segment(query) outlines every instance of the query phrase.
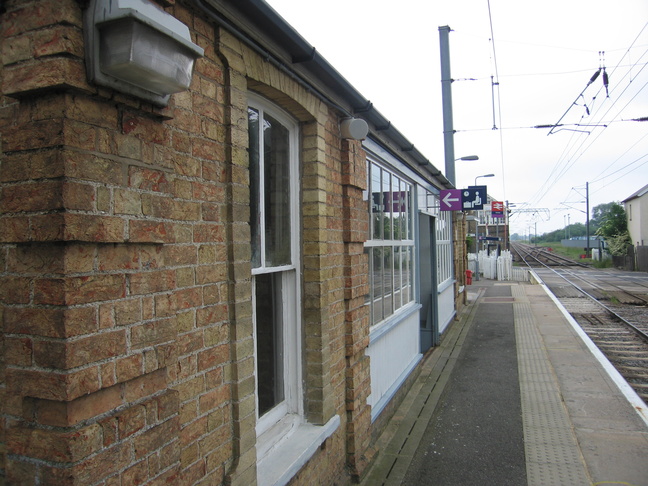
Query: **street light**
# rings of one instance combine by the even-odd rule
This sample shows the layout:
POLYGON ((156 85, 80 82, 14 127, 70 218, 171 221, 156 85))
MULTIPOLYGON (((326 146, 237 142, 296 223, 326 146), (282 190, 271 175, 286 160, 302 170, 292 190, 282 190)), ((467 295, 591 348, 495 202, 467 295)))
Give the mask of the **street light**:
POLYGON ((476 176, 474 185, 476 186, 477 184, 477 179, 482 178, 493 177, 496 175, 494 174, 488 174, 484 175, 476 176))
POLYGON ((470 156, 466 156, 455 159, 455 161, 460 161, 458 160, 465 161, 474 161, 479 160, 479 157, 476 155, 468 155, 470 156))

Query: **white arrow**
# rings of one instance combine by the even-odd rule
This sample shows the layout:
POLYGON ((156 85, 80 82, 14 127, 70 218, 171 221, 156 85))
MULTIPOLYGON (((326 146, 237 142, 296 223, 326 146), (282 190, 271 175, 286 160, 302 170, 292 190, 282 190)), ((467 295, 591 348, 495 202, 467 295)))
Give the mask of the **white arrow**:
POLYGON ((453 198, 451 197, 452 193, 448 192, 442 200, 444 204, 445 204, 449 207, 453 206, 452 205, 451 203, 453 202, 457 202, 461 199, 457 198, 453 198))
POLYGON ((450 191, 448 194, 447 193, 443 199, 443 202, 446 206, 451 207, 453 202, 459 202, 459 198, 457 197, 449 197, 453 195, 452 194, 450 191))

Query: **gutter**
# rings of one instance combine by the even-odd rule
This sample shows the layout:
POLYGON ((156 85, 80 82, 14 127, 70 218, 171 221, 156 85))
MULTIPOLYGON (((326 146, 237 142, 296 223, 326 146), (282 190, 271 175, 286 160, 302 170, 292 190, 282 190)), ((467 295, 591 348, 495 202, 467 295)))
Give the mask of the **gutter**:
POLYGON ((430 161, 365 98, 311 45, 268 4, 263 0, 190 0, 199 8, 216 24, 232 33, 266 60, 295 80, 323 101, 334 107, 347 117, 358 116, 369 123, 371 136, 400 158, 409 159, 417 164, 419 170, 424 169, 447 188, 455 187, 430 161), (272 52, 263 45, 260 39, 255 39, 243 23, 235 21, 237 18, 250 20, 256 31, 276 42, 277 46, 287 54, 283 56, 272 52), (329 95, 326 91, 337 94, 348 107, 343 107, 329 95), (316 86, 314 80, 320 82, 325 88, 316 86))

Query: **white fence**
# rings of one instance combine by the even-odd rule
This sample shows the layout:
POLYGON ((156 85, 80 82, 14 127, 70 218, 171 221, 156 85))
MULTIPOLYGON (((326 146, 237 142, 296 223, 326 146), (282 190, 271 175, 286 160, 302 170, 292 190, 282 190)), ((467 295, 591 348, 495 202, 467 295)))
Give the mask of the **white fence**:
POLYGON ((473 254, 468 254, 468 268, 476 275, 479 271, 479 276, 488 279, 507 281, 529 281, 529 271, 525 268, 513 266, 513 259, 510 251, 504 249, 498 257, 496 250, 489 253, 485 250, 481 250, 477 255, 473 254))

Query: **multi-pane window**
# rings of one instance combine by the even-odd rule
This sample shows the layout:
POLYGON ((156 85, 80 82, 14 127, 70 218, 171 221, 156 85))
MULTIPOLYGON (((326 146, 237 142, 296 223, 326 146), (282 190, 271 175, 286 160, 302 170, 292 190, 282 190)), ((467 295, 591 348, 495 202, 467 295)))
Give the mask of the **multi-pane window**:
POLYGON ((440 202, 439 197, 426 190, 421 190, 419 194, 419 208, 423 209, 435 215, 436 232, 437 264, 437 283, 441 284, 449 279, 453 278, 452 229, 452 211, 440 211, 440 202))
POLYGON ((298 300, 298 226, 296 218, 298 212, 297 139, 297 124, 279 109, 261 99, 251 96, 248 111, 250 177, 250 212, 252 259, 253 308, 257 388, 258 433, 262 433, 287 415, 300 412, 299 388, 300 350, 298 300))
POLYGON ((407 304, 413 301, 413 268, 414 246, 412 223, 412 185, 396 174, 373 162, 368 163, 368 197, 370 208, 370 234, 364 250, 369 254, 370 270, 369 274, 370 292, 368 296, 368 303, 371 307, 371 325, 379 323, 407 304))

